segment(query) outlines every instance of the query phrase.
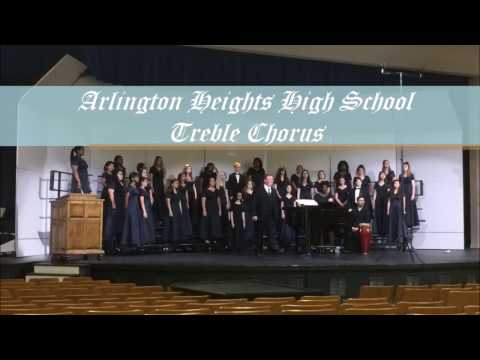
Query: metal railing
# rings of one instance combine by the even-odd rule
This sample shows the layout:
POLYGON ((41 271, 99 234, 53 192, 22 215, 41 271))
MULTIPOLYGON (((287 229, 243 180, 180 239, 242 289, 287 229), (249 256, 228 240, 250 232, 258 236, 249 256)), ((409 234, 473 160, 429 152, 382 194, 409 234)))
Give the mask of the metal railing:
MULTIPOLYGON (((49 189, 51 191, 56 191, 57 193, 57 199, 60 198, 62 193, 69 193, 71 192, 70 187, 67 189, 62 189, 62 181, 64 182, 68 182, 68 184, 71 184, 71 178, 73 174, 69 172, 65 172, 56 170, 51 170, 50 172, 49 189)), ((89 177, 93 176, 92 174, 88 174, 89 177)))

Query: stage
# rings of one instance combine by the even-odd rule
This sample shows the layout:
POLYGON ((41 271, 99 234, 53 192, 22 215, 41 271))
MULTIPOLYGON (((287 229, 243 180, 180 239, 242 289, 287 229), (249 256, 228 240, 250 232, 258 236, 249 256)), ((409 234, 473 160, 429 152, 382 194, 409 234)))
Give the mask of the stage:
MULTIPOLYGON (((262 257, 224 253, 181 253, 117 256, 106 256, 101 261, 93 257, 89 260, 71 259, 69 263, 81 265, 89 275, 97 279, 108 279, 114 282, 133 282, 146 285, 160 284, 166 286, 177 287, 190 284, 193 293, 202 291, 193 285, 203 284, 209 289, 220 283, 235 283, 248 282, 256 284, 261 283, 270 286, 279 286, 311 293, 338 294, 344 296, 357 296, 359 287, 366 284, 419 284, 469 282, 479 281, 480 249, 469 250, 417 250, 413 253, 390 250, 377 250, 365 256, 361 254, 309 255, 285 254, 271 255, 267 254, 262 257)), ((48 255, 22 258, 0 257, 1 278, 25 276, 33 271, 33 265, 49 261, 48 255)))

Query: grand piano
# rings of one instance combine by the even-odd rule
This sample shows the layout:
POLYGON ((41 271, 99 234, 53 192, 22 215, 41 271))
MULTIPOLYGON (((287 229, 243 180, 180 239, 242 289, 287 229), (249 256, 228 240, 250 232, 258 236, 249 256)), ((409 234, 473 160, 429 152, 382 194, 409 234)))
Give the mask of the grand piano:
POLYGON ((304 235, 305 250, 310 253, 312 246, 316 248, 323 253, 334 253, 336 248, 335 239, 336 236, 344 237, 351 228, 352 224, 351 216, 347 209, 338 207, 335 203, 321 203, 317 205, 301 205, 296 207, 285 209, 287 223, 297 230, 297 238, 299 233, 304 235))

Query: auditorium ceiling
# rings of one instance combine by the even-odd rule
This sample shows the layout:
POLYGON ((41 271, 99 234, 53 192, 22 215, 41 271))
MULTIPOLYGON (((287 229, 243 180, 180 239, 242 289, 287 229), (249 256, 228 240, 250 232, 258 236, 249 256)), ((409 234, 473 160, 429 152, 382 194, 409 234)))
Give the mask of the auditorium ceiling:
POLYGON ((188 45, 236 51, 268 55, 320 60, 366 65, 408 69, 418 71, 445 73, 473 77, 478 77, 480 73, 480 45, 188 45))

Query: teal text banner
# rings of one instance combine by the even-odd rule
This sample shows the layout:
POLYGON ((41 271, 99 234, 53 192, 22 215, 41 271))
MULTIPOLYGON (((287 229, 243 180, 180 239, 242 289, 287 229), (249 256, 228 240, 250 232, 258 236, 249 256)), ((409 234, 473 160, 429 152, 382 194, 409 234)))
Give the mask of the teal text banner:
POLYGON ((1 145, 36 146, 102 145, 263 145, 267 146, 282 145, 459 145, 476 146, 480 144, 480 86, 439 87, 367 87, 353 86, 331 87, 243 87, 234 86, 206 87, 168 86, 164 87, 76 86, 49 86, 45 87, 1 87, 0 92, 2 102, 1 117, 2 124, 1 145))

